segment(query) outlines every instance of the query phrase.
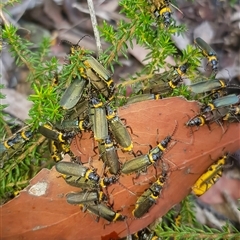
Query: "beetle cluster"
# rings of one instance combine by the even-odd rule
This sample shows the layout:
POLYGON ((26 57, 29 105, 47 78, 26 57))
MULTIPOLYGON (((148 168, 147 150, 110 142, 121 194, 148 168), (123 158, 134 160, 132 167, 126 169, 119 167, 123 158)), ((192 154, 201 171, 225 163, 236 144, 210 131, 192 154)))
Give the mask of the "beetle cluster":
MULTIPOLYGON (((83 57, 83 68, 79 68, 82 79, 75 79, 65 91, 61 97, 60 104, 66 111, 66 116, 62 121, 51 125, 44 125, 39 127, 39 132, 50 139, 50 150, 55 161, 61 160, 61 154, 67 153, 71 155, 73 162, 60 162, 56 164, 57 171, 61 173, 63 177, 68 184, 82 188, 83 192, 68 194, 67 199, 68 203, 73 204, 83 204, 87 210, 111 222, 125 219, 125 217, 113 210, 108 201, 108 194, 104 194, 104 189, 108 186, 117 182, 120 174, 127 174, 138 173, 157 163, 161 159, 164 152, 168 146, 176 129, 175 128, 173 134, 166 137, 146 154, 136 155, 133 151, 133 143, 129 131, 118 115, 113 106, 114 93, 115 86, 110 74, 92 55, 87 55, 83 57), (88 168, 80 164, 78 160, 65 145, 73 136, 82 131, 92 131, 94 139, 98 144, 98 148, 99 158, 103 160, 105 170, 105 176, 98 175, 95 169, 88 168), (117 146, 120 146, 123 152, 128 152, 135 156, 121 165, 117 152, 117 146)), ((203 82, 191 85, 189 88, 192 92, 209 94, 214 97, 213 102, 203 107, 200 115, 188 121, 187 126, 199 126, 203 124, 202 122, 198 123, 196 119, 202 120, 205 115, 217 111, 223 107, 232 113, 239 101, 238 95, 229 95, 219 98, 216 97, 216 93, 223 89, 228 89, 230 85, 224 84, 222 80, 213 80, 207 82, 203 82)), ((172 78, 166 82, 153 80, 150 80, 148 86, 142 89, 142 94, 127 98, 127 104, 153 99, 158 99, 164 97, 164 94, 172 91, 182 83, 182 77, 185 75, 189 65, 187 63, 175 68, 172 78)), ((163 170, 154 183, 138 198, 132 213, 135 218, 142 218, 156 202, 159 197, 167 180, 169 173, 163 170)), ((192 188, 194 193, 199 196, 205 192, 221 175, 220 168, 225 163, 226 155, 214 165, 209 168, 206 174, 201 177, 192 188)), ((213 71, 217 71, 217 58, 214 52, 202 39, 198 38, 195 42, 207 58, 212 67, 213 71)), ((73 45, 71 48, 71 53, 79 51, 79 55, 84 55, 80 52, 84 50, 80 46, 73 45)))
MULTIPOLYGON (((115 211, 109 202, 108 193, 105 189, 110 185, 117 183, 121 174, 139 173, 159 162, 172 139, 175 129, 172 134, 166 137, 146 154, 133 153, 133 142, 126 126, 118 115, 113 105, 115 87, 109 71, 94 57, 85 53, 84 49, 77 45, 72 45, 69 60, 71 62, 71 54, 77 53, 82 62, 78 68, 81 77, 76 77, 66 89, 61 97, 60 104, 65 111, 64 119, 60 122, 43 124, 37 131, 49 139, 49 150, 53 160, 57 162, 56 169, 68 184, 84 189, 80 192, 68 194, 67 202, 71 204, 81 204, 89 211, 110 222, 123 221, 126 217, 115 211), (91 131, 98 146, 99 159, 104 162, 104 176, 100 176, 95 169, 89 168, 81 164, 81 159, 74 156, 69 147, 70 140, 83 131, 91 131), (123 164, 119 161, 117 150, 118 146, 125 152, 131 153, 134 157, 123 164), (59 162, 65 154, 70 154, 72 162, 59 162)), ((190 85, 189 90, 196 94, 204 94, 212 97, 212 102, 202 107, 201 113, 188 121, 186 126, 201 126, 206 123, 215 121, 220 119, 225 120, 238 121, 239 109, 239 97, 235 94, 227 95, 230 90, 239 91, 239 85, 226 83, 225 81, 215 79, 190 85)), ((182 79, 188 68, 188 64, 186 63, 175 68, 170 80, 166 82, 155 79, 150 80, 147 86, 142 89, 141 94, 127 98, 127 104, 153 99, 159 99, 170 93, 182 83, 182 79)), ((138 197, 132 214, 134 218, 142 218, 157 201, 160 196, 170 173, 164 169, 155 182, 138 197)), ((192 189, 197 196, 201 195, 215 183, 222 173, 222 168, 228 156, 224 155, 218 162, 212 165, 199 179, 194 185, 192 189)), ((9 157, 25 144, 33 134, 31 131, 21 130, 1 144, 1 154, 4 158, 9 157)), ((213 51, 203 40, 198 38, 195 42, 207 58, 214 71, 216 71, 217 58, 213 51)))
MULTIPOLYGON (((125 217, 114 211, 109 203, 108 194, 104 193, 104 189, 109 185, 117 182, 120 174, 127 174, 138 173, 157 163, 161 159, 164 152, 171 141, 176 128, 172 134, 166 137, 146 154, 138 153, 133 153, 133 143, 129 131, 112 106, 113 105, 114 89, 113 81, 109 72, 92 56, 87 56, 83 62, 84 68, 80 69, 81 75, 81 79, 75 79, 65 91, 61 97, 60 104, 66 111, 66 116, 62 121, 54 124, 46 124, 39 127, 39 132, 49 139, 49 149, 54 160, 57 161, 56 168, 68 184, 82 188, 82 192, 74 194, 68 194, 67 199, 68 203, 75 204, 83 204, 87 210, 111 222, 125 219, 125 217), (67 146, 73 137, 82 131, 92 131, 94 140, 97 142, 99 157, 104 162, 105 173, 103 177, 98 174, 95 169, 89 168, 81 164, 81 159, 74 156, 67 146), (118 145, 123 151, 133 155, 132 159, 122 164, 120 163, 117 152, 118 145), (66 152, 71 156, 71 162, 58 162, 66 152)), ((133 214, 134 218, 141 218, 156 202, 161 193, 168 176, 167 172, 162 172, 155 182, 137 200, 133 214)), ((174 80, 165 84, 170 90, 174 88, 181 79, 186 70, 186 66, 177 67, 174 80)), ((71 53, 83 50, 78 46, 72 46, 71 53)), ((146 100, 142 98, 139 100, 146 100)))
MULTIPOLYGON (((239 122, 239 117, 240 113, 239 109, 240 97, 240 85, 232 83, 229 81, 217 79, 210 79, 212 80, 202 81, 193 84, 187 87, 193 94, 197 94, 198 98, 202 94, 204 99, 207 95, 210 99, 207 104, 202 105, 201 109, 199 114, 190 119, 186 124, 188 126, 198 126, 196 127, 202 126, 205 124, 210 124, 214 122, 219 121, 239 122)), ((203 55, 207 58, 208 62, 211 66, 213 71, 216 73, 218 68, 217 69, 218 60, 216 52, 201 38, 196 38, 195 43, 200 49, 203 55)))
MULTIPOLYGON (((226 121, 231 122, 239 122, 239 118, 240 112, 239 107, 240 99, 239 95, 240 91, 240 85, 231 81, 226 80, 222 79, 211 79, 204 81, 198 82, 187 86, 187 89, 193 94, 195 98, 199 99, 208 98, 208 103, 202 105, 200 113, 195 116, 188 121, 186 125, 191 127, 196 126, 198 127, 207 124, 208 125, 214 122, 226 121)), ((149 81, 147 86, 139 91, 143 94, 138 95, 128 98, 127 103, 128 104, 146 100, 163 98, 166 94, 170 94, 171 92, 182 84, 183 77, 186 73, 188 68, 188 64, 186 63, 175 68, 175 73, 170 80, 166 82, 162 80, 160 81, 156 80, 157 76, 149 81)), ((213 73, 217 73, 218 58, 216 53, 204 40, 200 38, 196 38, 194 42, 208 61, 208 63, 212 68, 213 73)))

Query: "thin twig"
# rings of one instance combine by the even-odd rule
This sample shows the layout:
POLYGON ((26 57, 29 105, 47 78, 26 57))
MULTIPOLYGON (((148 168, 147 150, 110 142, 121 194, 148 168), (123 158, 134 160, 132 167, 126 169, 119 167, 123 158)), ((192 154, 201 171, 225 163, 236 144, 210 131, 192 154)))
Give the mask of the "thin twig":
POLYGON ((96 18, 96 16, 92 0, 87 0, 88 4, 89 10, 90 15, 93 29, 96 43, 97 47, 98 55, 99 57, 103 52, 101 43, 100 38, 99 32, 97 26, 98 26, 96 18))
POLYGON ((2 19, 2 23, 5 25, 9 27, 10 23, 9 22, 4 15, 2 9, 0 9, 0 19, 2 19))

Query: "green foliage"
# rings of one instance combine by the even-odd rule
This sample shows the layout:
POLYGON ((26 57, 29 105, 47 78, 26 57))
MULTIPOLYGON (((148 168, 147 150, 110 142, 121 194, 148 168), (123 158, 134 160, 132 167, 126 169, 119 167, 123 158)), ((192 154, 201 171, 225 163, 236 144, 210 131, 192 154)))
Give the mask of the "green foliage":
POLYGON ((53 58, 47 61, 49 51, 50 43, 50 39, 43 39, 38 51, 34 52, 29 50, 29 47, 33 45, 32 43, 25 39, 21 38, 17 34, 17 28, 11 25, 8 25, 3 30, 3 39, 8 42, 10 47, 9 49, 12 55, 15 59, 17 65, 25 65, 29 69, 29 73, 28 80, 31 83, 34 94, 30 96, 29 100, 33 101, 33 107, 30 112, 31 118, 28 123, 32 124, 33 130, 38 129, 39 122, 54 121, 60 118, 62 113, 57 110, 60 108, 59 103, 59 97, 57 92, 53 89, 50 86, 55 73, 57 72, 57 68, 59 65, 57 59, 53 58))
POLYGON ((10 24, 7 27, 6 25, 2 32, 2 36, 8 43, 10 47, 9 50, 11 53, 14 58, 15 56, 15 61, 17 65, 21 65, 25 64, 29 69, 33 71, 34 70, 33 65, 31 60, 33 60, 31 54, 32 56, 30 49, 29 51, 28 46, 30 46, 33 44, 28 41, 24 39, 17 35, 17 28, 10 24))
MULTIPOLYGON (((122 55, 127 57, 127 51, 129 47, 133 48, 133 42, 135 41, 140 45, 144 47, 148 52, 143 62, 146 63, 144 67, 140 72, 136 72, 134 76, 129 76, 130 79, 121 81, 124 83, 119 84, 119 88, 118 94, 125 92, 127 86, 134 90, 134 93, 138 92, 141 87, 146 86, 147 82, 161 69, 162 70, 168 71, 168 80, 174 75, 173 67, 187 63, 189 67, 188 72, 190 73, 189 78, 192 79, 196 78, 196 70, 200 63, 201 55, 198 49, 191 45, 188 45, 181 53, 176 47, 171 37, 173 35, 179 35, 186 31, 186 27, 184 25, 176 26, 174 21, 166 30, 161 19, 156 19, 151 12, 151 7, 148 3, 148 1, 140 0, 131 1, 129 0, 123 0, 119 3, 122 8, 121 13, 125 14, 132 21, 120 21, 117 31, 111 26, 104 22, 103 26, 100 28, 102 36, 105 40, 111 44, 111 45, 103 54, 100 59, 104 64, 106 66, 110 66, 113 71, 113 63, 118 61, 118 53, 124 54, 122 55), (166 58, 170 56, 174 58, 176 65, 166 64, 166 58)), ((189 98, 189 92, 179 90, 173 94, 174 96, 180 94, 188 98, 189 98)), ((121 96, 120 100, 125 96, 121 96)), ((172 96, 170 92, 169 96, 172 96)))
POLYGON ((26 142, 23 147, 16 152, 15 156, 10 159, 4 164, 4 168, 0 170, 0 204, 2 204, 9 199, 10 199, 18 194, 18 191, 21 190, 29 184, 29 180, 33 178, 42 168, 44 166, 49 167, 53 165, 49 161, 49 155, 44 154, 47 151, 45 138, 43 137, 40 138, 39 134, 36 134, 31 142, 26 142))
POLYGON ((177 214, 177 216, 181 216, 179 223, 176 222, 176 211, 171 210, 164 216, 163 221, 159 224, 155 230, 156 234, 162 239, 169 239, 173 238, 177 240, 190 239, 236 239, 239 235, 239 231, 232 226, 231 224, 227 223, 225 227, 224 226, 222 230, 218 230, 214 228, 210 228, 197 222, 195 217, 194 210, 194 203, 193 196, 189 195, 181 203, 181 210, 177 214), (229 225, 232 230, 230 234, 229 230, 229 225))
POLYGON ((13 6, 15 4, 21 2, 18 0, 9 0, 7 1, 3 2, 5 3, 1 2, 0 5, 0 9, 6 8, 8 5, 12 5, 13 6))
MULTIPOLYGON (((29 70, 28 80, 32 86, 33 94, 28 98, 33 102, 33 106, 29 113, 30 118, 27 122, 33 131, 37 130, 40 123, 44 123, 48 121, 54 121, 62 116, 59 107, 59 94, 57 91, 58 88, 52 88, 51 83, 59 65, 57 59, 53 58, 48 61, 48 56, 50 44, 50 39, 43 39, 38 51, 33 52, 29 48, 33 44, 17 35, 17 28, 11 25, 5 25, 2 34, 3 40, 8 43, 11 54, 15 59, 16 64, 19 66, 26 66, 29 70)), ((51 161, 49 152, 46 156, 46 142, 44 137, 40 137, 37 133, 32 140, 26 143, 19 149, 9 149, 14 152, 13 157, 8 157, 8 149, 6 152, 2 149, 1 155, 5 160, 3 169, 0 169, 0 183, 1 187, 0 198, 2 203, 15 195, 17 191, 28 185, 28 181, 42 168, 43 164, 48 165, 49 160, 51 161)), ((3 140, 6 141, 14 132, 15 126, 5 120, 3 115, 1 115, 1 135, 3 140)), ((7 106, 1 105, 1 112, 7 106)), ((1 148, 4 148, 2 144, 1 142, 1 148)))
MULTIPOLYGON (((6 123, 5 123, 3 110, 8 106, 6 105, 0 104, 0 110, 2 114, 0 114, 0 136, 2 140, 5 136, 6 135, 5 126, 6 123)), ((1 93, 3 92, 0 92, 0 99, 5 99, 6 96, 1 93)), ((2 84, 0 84, 0 89, 3 89, 4 87, 4 85, 2 84)))
POLYGON ((239 0, 230 0, 229 3, 231 7, 233 7, 238 3, 239 5, 239 0))
POLYGON ((238 239, 239 235, 239 232, 234 233, 222 232, 222 231, 211 228, 207 228, 203 230, 190 226, 184 226, 184 225, 180 227, 173 227, 175 228, 167 227, 163 228, 159 226, 156 231, 158 236, 162 239, 169 239, 172 237, 177 240, 190 239, 215 239, 219 240, 228 239, 238 239))
POLYGON ((31 121, 29 121, 29 123, 33 122, 33 129, 37 129, 39 125, 39 123, 45 123, 52 120, 53 119, 59 119, 61 116, 60 112, 61 114, 60 106, 56 104, 56 99, 58 99, 58 96, 55 90, 49 86, 43 86, 38 89, 36 85, 33 85, 34 91, 35 89, 35 94, 31 95, 30 95, 28 99, 33 102, 34 102, 34 104, 29 113, 30 118, 31 116, 31 121), (48 99, 48 101, 45 100, 48 99))
POLYGON ((170 96, 183 96, 187 99, 192 99, 191 93, 190 90, 188 90, 186 85, 183 85, 179 86, 180 87, 174 89, 172 93, 171 92, 170 96))
MULTIPOLYGON (((0 110, 3 111, 7 106, 7 105, 0 104, 0 110)), ((0 94, 0 99, 5 99, 6 96, 4 94, 3 95, 1 91, 0 94)), ((2 84, 0 84, 0 89, 4 89, 4 85, 2 84)), ((1 123, 3 121, 2 118, 2 116, 0 116, 1 123)))
MULTIPOLYGON (((29 112, 29 118, 26 122, 31 129, 36 133, 40 125, 49 122, 53 123, 61 119, 64 111, 59 105, 59 101, 62 94, 66 87, 70 85, 71 81, 77 77, 81 79, 81 70, 84 66, 83 62, 91 52, 80 47, 72 48, 72 53, 68 60, 70 64, 62 65, 62 71, 58 73, 60 65, 55 57, 49 58, 50 39, 44 38, 36 51, 31 51, 29 47, 33 44, 17 35, 17 28, 11 25, 5 25, 2 36, 4 41, 8 42, 10 52, 18 66, 26 66, 29 70, 28 80, 31 85, 33 93, 27 98, 34 103, 29 112), (53 82, 58 81, 57 85, 53 82)), ((5 161, 3 169, 0 169, 0 181, 1 189, 0 196, 2 204, 10 197, 14 196, 15 192, 28 185, 28 182, 43 166, 48 167, 52 166, 52 161, 47 146, 45 138, 38 134, 35 134, 34 138, 27 142, 19 149, 14 152, 13 157, 7 157, 8 151, 1 153, 7 161, 5 161)), ((12 135, 11 130, 8 126, 9 122, 7 124, 1 115, 0 119, 1 125, 1 137, 5 141, 12 135)), ((2 111, 7 106, 0 105, 2 111)), ((1 147, 4 148, 4 143, 1 147)), ((2 94, 0 97, 3 98, 2 94)))

